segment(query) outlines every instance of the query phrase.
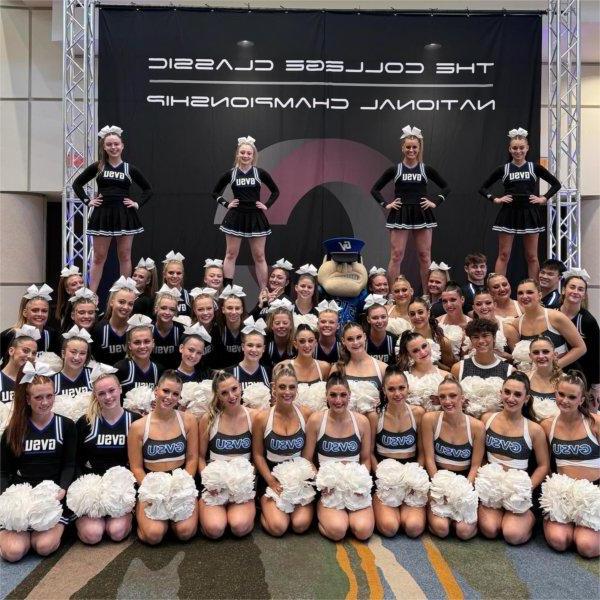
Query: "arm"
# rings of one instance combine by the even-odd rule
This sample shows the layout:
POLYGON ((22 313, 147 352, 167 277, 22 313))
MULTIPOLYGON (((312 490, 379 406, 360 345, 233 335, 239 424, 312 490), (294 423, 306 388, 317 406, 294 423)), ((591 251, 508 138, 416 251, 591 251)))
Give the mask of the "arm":
POLYGON ((560 311, 554 310, 548 310, 550 322, 564 338, 570 348, 563 356, 558 359, 558 365, 563 369, 584 355, 586 351, 586 345, 577 329, 570 319, 560 311))
POLYGON ((538 164, 534 164, 534 171, 537 177, 543 180, 548 183, 550 187, 547 192, 543 196, 548 200, 553 196, 560 190, 562 186, 561 182, 544 167, 538 164))
POLYGON ((588 380, 588 384, 592 385, 596 385, 600 384, 600 329, 597 321, 591 313, 585 310, 582 314, 582 319, 581 328, 587 348, 587 353, 585 357, 585 369, 588 380))
POLYGON ((262 181, 267 187, 271 193, 265 204, 269 208, 273 205, 279 196, 280 192, 278 187, 268 172, 264 171, 263 169, 259 169, 259 173, 262 181))
POLYGON ((490 201, 494 201, 494 196, 490 190, 491 186, 496 182, 500 180, 504 172, 504 167, 500 166, 492 172, 492 173, 485 181, 482 186, 479 190, 479 194, 485 197, 490 201))
POLYGON ((452 366, 450 370, 451 375, 458 381, 459 379, 460 365, 460 361, 452 365, 452 366))
POLYGON ((438 207, 446 198, 450 194, 450 189, 447 183, 437 171, 431 167, 425 164, 425 173, 428 179, 432 181, 440 188, 441 192, 434 198, 432 198, 432 202, 438 207))
POLYGON ((63 451, 61 459, 61 469, 58 483, 62 491, 60 498, 64 497, 69 486, 73 482, 75 475, 77 443, 77 433, 75 423, 69 419, 63 418, 62 424, 63 432, 63 451))
POLYGON ((79 418, 76 424, 77 434, 76 466, 76 470, 75 477, 79 477, 84 473, 85 455, 85 450, 84 441, 89 433, 89 428, 86 416, 84 415, 79 418))
POLYGON ((222 196, 224 190, 231 179, 231 171, 228 171, 221 176, 214 188, 212 194, 213 198, 217 201, 217 203, 227 208, 228 204, 227 200, 222 196))
POLYGON ((138 200, 136 201, 139 207, 141 207, 149 201, 153 194, 150 183, 146 179, 140 171, 134 166, 130 165, 130 174, 133 181, 139 186, 142 191, 142 193, 138 200))
POLYGON ((378 420, 379 415, 376 411, 372 411, 367 414, 367 417, 370 425, 371 441, 370 459, 371 463, 372 471, 374 474, 377 468, 378 464, 375 453, 375 440, 377 432, 378 420))
POLYGON ((467 479, 473 484, 477 475, 477 472, 483 461, 485 450, 485 428, 482 422, 472 417, 469 416, 473 438, 473 448, 471 464, 467 479))
POLYGON ((195 476, 198 470, 198 428, 196 419, 191 413, 184 413, 183 415, 185 428, 187 439, 185 470, 193 477, 195 476))
POLYGON ((142 445, 143 429, 145 425, 145 421, 148 417, 146 416, 134 422, 130 427, 127 440, 129 467, 135 478, 138 484, 141 484, 146 474, 143 466, 142 445))
POLYGON ((532 444, 537 466, 531 475, 532 487, 535 489, 541 484, 550 471, 550 461, 547 438, 544 431, 541 426, 529 420, 528 426, 531 434, 532 444))
POLYGON ((206 456, 207 457, 209 441, 209 432, 207 429, 208 417, 206 413, 200 419, 198 423, 198 472, 201 473, 207 464, 206 456))
POLYGON ((0 461, 0 493, 4 492, 11 483, 13 475, 16 459, 8 443, 6 432, 3 432, 0 444, 0 454, 2 458, 0 461))
POLYGON ((422 407, 415 406, 411 407, 416 424, 417 436, 417 461, 420 466, 425 467, 425 460, 423 448, 423 442, 421 434, 422 428, 422 423, 425 411, 422 407))
POLYGON ((312 414, 307 423, 306 428, 306 438, 305 445, 302 452, 302 457, 310 461, 315 467, 315 461, 314 461, 318 430, 321 420, 323 417, 323 412, 318 412, 312 414))
POLYGON ((266 462, 264 444, 264 432, 269 411, 265 410, 259 413, 253 422, 252 435, 252 460, 256 468, 269 487, 278 494, 282 492, 282 487, 278 480, 272 475, 266 462))
POLYGON ((73 190, 79 199, 87 205, 90 199, 85 191, 84 186, 98 174, 98 162, 95 162, 87 167, 83 172, 79 174, 73 182, 72 187, 73 190))
POLYGON ((359 413, 355 413, 357 423, 361 436, 361 440, 360 463, 366 467, 369 472, 371 471, 371 466, 370 459, 372 450, 371 433, 371 427, 367 417, 359 413))
MULTIPOLYGON (((513 326, 506 323, 502 323, 502 329, 507 341, 508 346, 510 350, 514 349, 515 345, 519 342, 519 335, 517 330, 513 326)), ((509 356, 501 356, 504 358, 510 359, 513 357, 509 356)))
POLYGON ((425 467, 431 479, 438 471, 434 457, 434 440, 433 438, 435 418, 437 418, 438 413, 426 413, 423 417, 421 421, 420 437, 424 459, 425 467))
POLYGON ((380 191, 393 179, 396 171, 394 167, 390 167, 383 173, 373 186, 371 190, 371 194, 372 196, 380 206, 385 207, 387 203, 380 191))
POLYGON ((439 363, 439 367, 443 370, 449 371, 452 367, 457 361, 452 352, 452 347, 450 342, 445 336, 441 336, 439 340, 440 347, 441 353, 441 359, 439 363))

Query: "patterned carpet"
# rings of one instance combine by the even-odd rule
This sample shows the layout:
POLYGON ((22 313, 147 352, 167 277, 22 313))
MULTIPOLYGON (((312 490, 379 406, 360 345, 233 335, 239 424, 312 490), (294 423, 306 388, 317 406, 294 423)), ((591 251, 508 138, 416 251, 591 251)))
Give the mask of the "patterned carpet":
POLYGON ((170 539, 158 547, 149 548, 132 537, 121 545, 105 542, 95 547, 86 547, 69 536, 59 552, 46 560, 31 556, 16 565, 2 564, 0 596, 4 598, 37 598, 46 600, 69 598, 118 598, 122 599, 185 598, 364 598, 382 599, 412 598, 559 599, 589 599, 598 597, 600 592, 599 562, 583 560, 572 553, 558 554, 547 548, 540 531, 525 547, 511 547, 500 541, 489 541, 478 537, 468 542, 460 542, 455 539, 441 540, 426 535, 415 541, 399 535, 392 540, 375 536, 366 544, 349 539, 337 544, 326 541, 314 530, 303 536, 289 534, 280 539, 271 538, 256 527, 253 534, 242 540, 228 538, 214 543, 198 536, 192 542, 180 543, 170 539))

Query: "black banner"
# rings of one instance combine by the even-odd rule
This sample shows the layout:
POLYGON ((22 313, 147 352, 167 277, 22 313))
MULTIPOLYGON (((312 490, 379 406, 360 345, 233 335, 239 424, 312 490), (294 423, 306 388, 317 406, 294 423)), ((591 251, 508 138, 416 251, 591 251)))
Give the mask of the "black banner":
MULTIPOLYGON (((223 214, 209 194, 220 175, 232 166, 237 137, 250 135, 257 139, 260 166, 269 171, 281 189, 281 197, 268 213, 273 232, 266 246, 269 263, 284 255, 296 265, 310 261, 320 265, 324 238, 351 233, 367 241, 364 253, 366 265, 387 266, 390 245, 384 227, 385 215, 368 194, 373 183, 386 168, 401 159, 399 139, 403 125, 420 127, 424 136, 424 160, 448 180, 453 192, 436 213, 439 226, 434 232, 432 257, 460 267, 467 252, 484 250, 492 261, 496 255, 496 235, 490 231, 497 209, 476 194, 480 184, 495 167, 507 161, 508 129, 519 126, 528 129, 533 142, 529 158, 537 160, 540 119, 541 16, 537 15, 420 15, 381 13, 295 12, 104 8, 100 9, 99 125, 117 124, 124 128, 125 156, 150 179, 156 195, 140 213, 146 232, 136 237, 134 255, 160 257, 173 248, 187 256, 187 284, 199 283, 201 259, 224 255, 224 235, 217 230, 223 214)), ((240 256, 236 278, 247 284, 250 255, 246 248, 240 256)), ((418 281, 415 255, 411 248, 402 271, 418 281)), ((391 198, 391 185, 383 194, 391 198)))

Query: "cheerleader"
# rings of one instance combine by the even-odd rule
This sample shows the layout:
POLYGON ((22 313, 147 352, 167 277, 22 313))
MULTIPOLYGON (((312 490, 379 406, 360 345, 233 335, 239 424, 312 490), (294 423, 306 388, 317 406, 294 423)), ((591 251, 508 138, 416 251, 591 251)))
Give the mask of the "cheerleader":
POLYGON ((447 285, 450 280, 449 275, 450 268, 443 262, 439 264, 434 262, 430 266, 427 282, 427 294, 423 295, 423 299, 429 303, 431 313, 436 318, 444 314, 441 296, 447 285))
POLYGON ((223 270, 223 261, 219 259, 206 258, 204 265, 204 269, 203 282, 206 287, 215 290, 216 293, 220 293, 223 288, 224 277, 223 270))
POLYGON ((122 129, 116 126, 106 126, 98 132, 99 142, 98 155, 100 160, 87 167, 73 182, 73 191, 83 203, 90 207, 87 233, 92 236, 93 251, 89 286, 95 293, 99 286, 112 238, 116 238, 117 250, 121 276, 129 277, 132 269, 131 258, 131 251, 133 236, 144 231, 137 212, 152 196, 151 186, 142 174, 135 166, 123 161, 122 154, 124 147, 122 139, 122 129), (98 194, 92 198, 87 195, 84 186, 95 177, 98 194), (132 182, 142 189, 142 195, 136 200, 129 198, 132 182))
POLYGON ((212 378, 210 371, 205 365, 199 363, 204 363, 204 353, 206 346, 211 343, 211 337, 202 325, 197 323, 189 327, 185 327, 183 334, 183 341, 179 346, 179 352, 181 359, 179 366, 175 371, 182 381, 184 383, 192 381, 199 382, 203 380, 212 378))
POLYGON ((220 332, 217 324, 216 315, 216 306, 215 299, 217 292, 212 288, 194 288, 189 292, 192 299, 192 325, 198 324, 204 328, 211 338, 211 341, 205 343, 203 360, 206 367, 209 368, 215 365, 215 358, 217 358, 215 351, 215 345, 213 338, 219 337, 220 332))
POLYGON ((63 361, 63 366, 60 372, 53 376, 54 384, 54 394, 59 395, 65 395, 74 396, 91 390, 91 369, 87 367, 90 357, 90 345, 93 340, 86 330, 73 326, 70 330, 62 335, 64 339, 61 354, 63 361))
POLYGON ((189 316, 191 313, 191 298, 187 289, 183 287, 185 275, 185 271, 183 262, 185 258, 181 253, 170 250, 163 261, 163 279, 162 286, 166 286, 175 289, 180 292, 177 309, 180 316, 189 316))
POLYGON ((178 303, 181 295, 177 289, 163 286, 157 294, 154 309, 155 319, 153 331, 154 348, 152 354, 152 360, 159 362, 164 368, 173 369, 179 364, 180 360, 178 350, 183 334, 184 326, 180 323, 174 322, 174 317, 177 317, 178 303))
MULTIPOLYGON (((212 386, 213 396, 208 412, 202 416, 199 422, 199 453, 198 468, 200 475, 210 461, 226 461, 239 457, 250 460, 252 443, 252 423, 255 413, 241 404, 241 385, 233 375, 220 370, 214 377, 212 386)), ((201 498, 199 502, 199 521, 202 532, 207 538, 216 539, 222 537, 228 524, 233 535, 237 537, 242 537, 252 532, 256 511, 254 499, 241 503, 228 503, 224 505, 209 505, 201 498)))
POLYGON ((385 296, 370 294, 365 300, 364 306, 366 313, 366 319, 368 324, 367 337, 367 353, 376 359, 389 365, 395 362, 395 349, 398 337, 386 331, 388 323, 388 314, 385 306, 386 302, 385 296))
POLYGON ((155 261, 151 258, 141 258, 133 271, 132 278, 136 283, 138 294, 134 305, 133 314, 142 314, 152 318, 155 295, 157 290, 157 273, 155 261))
POLYGON ((265 257, 266 237, 272 233, 265 214, 279 196, 279 189, 269 174, 263 169, 256 167, 258 155, 254 138, 249 136, 238 138, 234 167, 221 176, 212 193, 214 199, 228 211, 220 227, 226 238, 226 252, 223 268, 224 276, 229 284, 233 281, 235 265, 243 237, 248 239, 255 266, 259 289, 265 288, 267 284, 268 269, 265 257), (265 204, 260 201, 261 186, 264 183, 271 193, 265 204), (231 186, 234 199, 228 202, 222 195, 227 185, 231 186))
MULTIPOLYGON (((545 434, 541 426, 527 418, 531 399, 529 381, 526 375, 517 371, 507 377, 501 390, 502 411, 493 413, 484 413, 481 418, 486 428, 485 446, 488 463, 501 465, 505 471, 515 469, 527 472, 530 459, 535 459, 535 469, 530 475, 532 489, 537 489, 549 472, 549 457, 545 434)), ((478 523, 481 533, 486 537, 492 539, 501 534, 510 545, 519 545, 528 541, 531 536, 535 520, 533 512, 529 509, 519 513, 503 508, 493 508, 480 504, 478 511, 478 523)))
POLYGON ((149 318, 142 315, 133 315, 128 321, 126 337, 126 358, 114 364, 117 371, 117 377, 120 382, 124 396, 131 390, 137 387, 146 386, 153 389, 157 383, 163 370, 163 366, 152 361, 151 357, 154 347, 152 322, 149 318))
POLYGON ((47 326, 52 288, 44 284, 39 288, 34 285, 30 286, 22 297, 19 308, 17 321, 13 327, 0 332, 0 352, 2 356, 2 361, 6 363, 8 347, 15 336, 15 331, 25 325, 36 327, 41 334, 37 340, 38 352, 60 352, 60 341, 58 332, 47 326))
POLYGON ((388 306, 388 314, 389 318, 402 318, 408 321, 408 306, 411 302, 414 295, 414 291, 409 281, 402 275, 398 275, 395 279, 392 285, 392 297, 393 303, 388 306))
POLYGON ((538 280, 542 294, 542 304, 547 308, 556 309, 560 307, 561 299, 561 295, 559 287, 566 268, 562 262, 556 259, 547 259, 541 265, 539 273, 538 280))
POLYGON ((15 330, 15 335, 7 350, 8 359, 0 374, 0 402, 5 403, 13 402, 14 398, 15 383, 20 369, 28 362, 34 362, 37 351, 37 341, 40 335, 39 330, 34 327, 25 325, 21 328, 15 330))
MULTIPOLYGON (((108 469, 117 466, 128 467, 127 440, 131 424, 142 417, 137 414, 123 409, 121 405, 121 386, 115 374, 117 370, 106 365, 97 364, 91 375, 92 385, 92 397, 87 414, 79 418, 76 424, 78 444, 77 457, 79 475, 92 474, 103 476, 108 469)), ((75 521, 78 537, 83 543, 92 545, 100 542, 105 534, 114 542, 120 542, 128 536, 132 527, 132 513, 119 517, 94 518, 87 516, 80 517, 75 521)))
POLYGON ((586 353, 586 345, 576 327, 566 315, 558 310, 551 310, 543 307, 541 303, 541 294, 538 283, 531 279, 525 279, 518 284, 517 291, 517 299, 524 314, 508 323, 517 330, 521 340, 530 340, 539 335, 545 335, 551 339, 555 347, 558 357, 558 364, 562 369, 577 360, 586 353))
POLYGON ((268 388, 270 387, 270 369, 264 366, 260 362, 265 352, 265 341, 266 333, 264 320, 260 319, 255 322, 252 317, 248 317, 244 322, 244 326, 241 331, 242 347, 243 359, 237 364, 229 367, 224 370, 231 374, 240 384, 242 391, 250 385, 256 383, 261 383, 268 388))
POLYGON ((70 328, 72 324, 69 319, 70 306, 69 301, 76 291, 84 287, 84 281, 79 269, 76 265, 64 267, 61 271, 58 287, 57 300, 55 312, 55 320, 62 332, 70 328))
MULTIPOLYGON (((306 427, 306 442, 301 456, 319 467, 332 461, 361 463, 370 472, 371 436, 370 425, 367 417, 349 410, 350 392, 349 384, 345 377, 339 373, 333 373, 328 377, 326 386, 327 410, 311 414, 306 427)), ((358 540, 366 540, 372 535, 374 527, 374 514, 371 506, 357 510, 327 508, 323 503, 323 498, 332 493, 326 489, 321 492, 321 498, 317 503, 317 517, 321 534, 334 541, 342 541, 349 529, 358 540)))
POLYGON ((442 293, 442 304, 445 314, 438 317, 438 322, 442 328, 447 325, 456 325, 465 330, 466 326, 471 320, 463 311, 465 300, 462 290, 457 283, 450 281, 442 293))
MULTIPOLYGON (((378 464, 385 459, 393 459, 403 463, 416 462, 423 466, 424 462, 418 433, 424 412, 422 407, 408 405, 406 401, 409 391, 406 375, 399 367, 392 365, 386 370, 383 380, 383 400, 376 410, 367 414, 371 428, 372 451, 371 456, 372 471, 376 472, 378 464)), ((382 503, 378 496, 373 496, 373 508, 376 527, 379 533, 387 537, 394 537, 401 527, 408 537, 415 538, 423 533, 426 523, 426 507, 410 506, 403 503, 398 507, 388 506, 382 503)))
POLYGON ((340 308, 334 300, 330 301, 323 300, 317 305, 318 319, 317 323, 318 331, 318 342, 314 355, 317 360, 331 364, 339 361, 339 342, 337 336, 339 325, 339 314, 340 308))
POLYGON ((387 169, 377 181, 371 190, 371 194, 375 199, 388 213, 386 226, 390 231, 391 252, 388 273, 392 281, 400 271, 410 230, 412 231, 418 254, 422 285, 425 290, 431 257, 432 228, 438 227, 433 210, 441 204, 449 194, 450 190, 445 180, 431 167, 423 163, 423 137, 420 129, 407 125, 402 129, 401 148, 403 159, 398 165, 387 169), (394 201, 386 203, 381 191, 392 179, 394 183, 394 201), (428 180, 433 181, 442 192, 432 199, 427 196, 428 180))
POLYGON ((282 361, 293 359, 294 355, 293 338, 294 330, 294 324, 292 314, 289 309, 283 307, 275 308, 268 313, 267 322, 267 330, 266 353, 263 361, 271 367, 282 361))
MULTIPOLYGON (((89 289, 84 287, 79 289, 69 300, 70 307, 70 318, 71 326, 74 325, 91 333, 94 327, 96 322, 98 299, 96 295, 89 289)), ((62 333, 67 332, 63 328, 62 333)))
POLYGON ((522 311, 517 301, 511 298, 512 293, 510 284, 505 275, 494 273, 489 273, 486 281, 486 285, 495 303, 495 313, 498 318, 505 321, 522 315, 522 311))
POLYGON ((549 416, 558 412, 555 400, 556 385, 563 372, 558 365, 556 352, 552 341, 545 336, 537 336, 531 341, 529 349, 532 368, 527 374, 530 382, 530 391, 533 399, 532 408, 532 413, 538 422, 549 416))
MULTIPOLYGON (((275 466, 289 460, 300 457, 306 440, 306 422, 312 412, 306 407, 297 407, 294 403, 298 390, 298 381, 293 367, 288 364, 279 364, 274 369, 272 386, 273 406, 258 413, 254 419, 252 435, 252 458, 258 472, 268 487, 277 495, 281 495, 283 487, 272 472, 275 466)), ((262 527, 272 536, 281 537, 291 527, 295 533, 304 533, 312 524, 314 509, 311 503, 304 505, 296 504, 291 514, 284 512, 278 508, 274 499, 263 494, 260 499, 261 515, 260 519, 262 527)))
POLYGON ((278 300, 284 302, 291 302, 287 295, 290 285, 290 277, 293 266, 290 262, 282 258, 272 265, 272 269, 267 282, 267 287, 260 291, 257 304, 251 313, 256 320, 261 317, 266 318, 270 307, 272 303, 278 300))
POLYGON ((104 319, 95 326, 92 332, 94 355, 95 360, 104 364, 113 365, 125 357, 126 343, 126 336, 128 325, 128 321, 132 314, 134 303, 138 293, 135 281, 130 278, 120 277, 110 289, 110 295, 108 299, 106 313, 104 319))
POLYGON ((310 314, 318 316, 318 311, 316 308, 318 301, 317 270, 312 264, 307 264, 300 267, 296 272, 298 278, 294 287, 294 295, 295 297, 293 309, 294 314, 299 315, 305 315, 310 314))
MULTIPOLYGON (((131 424, 127 440, 129 464, 138 484, 141 486, 147 473, 158 472, 172 473, 176 469, 184 469, 191 477, 195 477, 198 465, 198 427, 196 419, 193 415, 176 411, 181 394, 182 382, 173 371, 169 370, 163 373, 154 390, 155 402, 153 409, 149 414, 131 424)), ((170 526, 176 537, 183 542, 196 535, 198 520, 196 507, 190 517, 179 521, 158 520, 147 517, 145 510, 145 502, 138 500, 136 508, 137 536, 145 543, 155 545, 161 542, 170 526)))
MULTIPOLYGON (((75 425, 71 420, 51 412, 54 404, 53 382, 47 375, 51 371, 42 363, 35 364, 27 363, 17 381, 15 392, 13 413, 0 441, 2 460, 0 464, 0 493, 13 484, 28 483, 33 487, 46 480, 52 481, 60 487, 57 499, 62 502, 75 474, 76 432, 75 425)), ((53 527, 45 531, 0 531, 0 556, 7 562, 17 562, 32 548, 38 555, 47 556, 58 549, 64 530, 70 519, 70 512, 65 508, 59 522, 53 527)))
POLYGON ((485 281, 487 273, 487 257, 481 253, 473 253, 466 256, 464 262, 464 268, 467 278, 467 284, 462 288, 465 301, 464 312, 471 313, 474 297, 477 292, 485 289, 485 281))
POLYGON ((539 271, 538 250, 538 242, 539 234, 545 231, 546 211, 542 207, 546 205, 547 201, 561 189, 561 183, 541 165, 527 161, 526 156, 529 149, 526 130, 520 128, 510 130, 508 134, 510 141, 508 149, 512 161, 495 169, 482 185, 479 193, 493 203, 502 207, 491 230, 499 232, 498 256, 495 266, 495 272, 506 275, 508 263, 510 258, 514 235, 522 235, 529 277, 536 279, 539 271), (504 187, 504 195, 496 197, 491 191, 491 186, 501 179, 504 187), (550 183, 550 189, 543 195, 539 195, 539 179, 550 183))
POLYGON ((217 324, 217 335, 210 334, 213 338, 215 357, 211 362, 212 366, 221 368, 232 365, 240 361, 243 357, 241 328, 247 315, 244 299, 246 295, 241 287, 236 285, 227 285, 219 297, 220 309, 217 324))
POLYGON ((587 288, 590 277, 585 269, 571 269, 563 274, 564 282, 560 308, 561 312, 571 320, 586 344, 587 350, 585 354, 579 358, 578 362, 595 397, 600 396, 600 330, 597 320, 587 309, 587 288))
POLYGON ((295 330, 293 346, 296 351, 296 355, 291 362, 295 372, 298 383, 311 384, 327 380, 331 366, 328 362, 315 359, 314 354, 318 344, 317 334, 306 324, 300 324, 295 330))
POLYGON ((367 289, 370 294, 375 294, 380 295, 387 299, 390 293, 389 283, 386 270, 382 268, 374 267, 370 268, 367 284, 367 289))
MULTIPOLYGON (((556 402, 559 409, 559 414, 542 422, 542 426, 549 440, 551 457, 555 460, 557 473, 573 480, 587 480, 598 486, 600 465, 600 416, 589 411, 589 399, 586 395, 586 381, 576 372, 560 375, 556 393, 556 402)), ((580 555, 586 558, 597 558, 600 553, 600 532, 582 524, 578 524, 571 519, 560 519, 569 522, 557 522, 551 513, 544 521, 544 533, 547 543, 554 549, 560 552, 565 551, 573 544, 580 555)), ((573 494, 571 511, 583 508, 583 501, 573 494)), ((548 485, 548 479, 542 489, 542 504, 546 493, 543 488, 548 485)))
MULTIPOLYGON (((421 422, 421 434, 426 468, 432 480, 439 470, 446 470, 465 477, 472 484, 483 459, 485 431, 482 422, 463 413, 464 396, 460 384, 451 377, 447 377, 438 386, 438 398, 442 412, 429 412, 424 415, 421 422)), ((458 538, 464 540, 472 538, 477 532, 477 523, 468 523, 464 521, 457 521, 434 514, 430 506, 427 514, 429 529, 434 535, 443 538, 448 537, 452 523, 458 538)))

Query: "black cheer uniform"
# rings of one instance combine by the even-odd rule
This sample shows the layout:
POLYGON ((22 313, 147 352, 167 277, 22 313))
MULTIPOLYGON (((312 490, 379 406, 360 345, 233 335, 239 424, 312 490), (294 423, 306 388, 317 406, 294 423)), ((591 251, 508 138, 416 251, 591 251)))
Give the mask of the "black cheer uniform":
POLYGON ((443 202, 450 192, 448 185, 444 179, 431 167, 421 162, 411 168, 401 162, 397 166, 388 168, 377 181, 371 190, 371 196, 384 208, 387 203, 380 191, 391 181, 394 180, 394 198, 399 198, 402 204, 399 209, 390 210, 387 219, 386 228, 393 229, 404 229, 413 230, 436 227, 437 223, 432 209, 422 209, 420 205, 423 197, 428 198, 438 206, 443 202), (434 197, 429 197, 427 193, 427 184, 430 179, 440 188, 441 193, 434 197))
POLYGON ((587 350, 585 354, 581 357, 577 361, 587 380, 588 386, 594 385, 600 383, 600 329, 597 321, 591 313, 583 307, 573 318, 572 321, 586 344, 587 350))
POLYGON ((160 363, 166 369, 174 369, 178 367, 181 361, 181 357, 178 346, 182 343, 184 327, 181 323, 174 322, 170 331, 163 337, 155 325, 153 331, 154 349, 151 356, 152 360, 160 363))
POLYGON ((92 368, 84 367, 79 375, 73 380, 72 380, 64 373, 62 371, 52 376, 54 384, 54 393, 57 395, 64 395, 75 396, 92 390, 92 384, 90 378, 92 368))
POLYGON ((153 389, 158 382, 160 376, 164 370, 162 366, 151 361, 148 369, 144 371, 131 359, 125 359, 115 363, 114 367, 117 369, 116 375, 121 384, 123 397, 132 389, 144 385, 153 389))
POLYGON ((15 380, 12 379, 4 373, 0 371, 0 402, 4 403, 8 403, 14 401, 15 380))
POLYGON ((396 361, 395 347, 398 340, 398 337, 387 332, 381 344, 377 345, 375 343, 370 336, 367 336, 367 353, 374 358, 383 362, 389 365, 394 364, 396 361))
POLYGON ((511 195, 513 199, 511 203, 502 205, 492 229, 497 232, 521 235, 539 233, 545 231, 546 225, 546 206, 530 204, 529 195, 538 195, 540 178, 550 184, 550 188, 544 195, 548 200, 561 189, 561 182, 542 166, 531 162, 526 162, 520 167, 511 162, 497 168, 486 180, 478 192, 492 202, 495 196, 490 190, 491 186, 496 182, 501 180, 504 187, 504 195, 511 195))
POLYGON ((271 231, 270 226, 263 210, 256 207, 256 202, 260 201, 261 184, 265 184, 271 193, 265 204, 269 209, 279 196, 279 189, 269 174, 263 169, 256 167, 252 167, 245 174, 239 167, 235 167, 221 176, 212 193, 214 199, 220 204, 227 208, 228 203, 222 194, 227 185, 230 183, 234 198, 239 200, 239 206, 229 209, 219 229, 226 234, 241 237, 249 238, 270 235, 271 231))
POLYGON ((126 345, 126 334, 120 335, 115 332, 108 321, 102 321, 95 326, 91 333, 93 341, 92 351, 94 359, 98 362, 110 365, 113 365, 125 357, 126 345))
MULTIPOLYGON (((45 327, 40 331, 41 337, 36 342, 38 350, 38 355, 42 352, 53 352, 60 355, 61 349, 61 341, 59 333, 51 328, 45 327)), ((15 336, 15 328, 10 328, 0 332, 0 352, 2 359, 2 364, 5 365, 8 361, 8 349, 15 336)))
POLYGON ((139 204, 140 209, 150 199, 152 192, 150 184, 136 167, 126 162, 122 162, 115 167, 106 162, 99 172, 99 163, 95 162, 84 170, 73 182, 73 190, 80 200, 87 204, 91 201, 83 186, 96 177, 98 195, 102 196, 103 201, 100 206, 90 208, 87 231, 88 235, 111 236, 134 235, 144 231, 136 209, 126 207, 123 203, 124 198, 130 198, 139 204), (130 191, 132 183, 138 184, 143 193, 137 198, 133 198, 130 191))

